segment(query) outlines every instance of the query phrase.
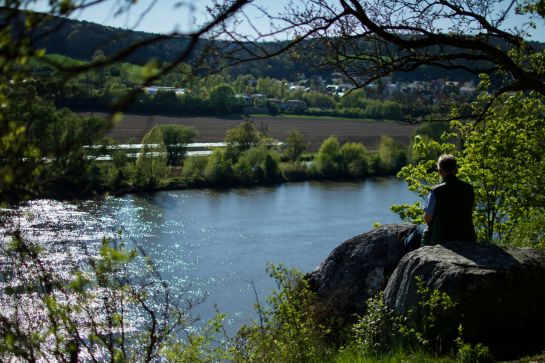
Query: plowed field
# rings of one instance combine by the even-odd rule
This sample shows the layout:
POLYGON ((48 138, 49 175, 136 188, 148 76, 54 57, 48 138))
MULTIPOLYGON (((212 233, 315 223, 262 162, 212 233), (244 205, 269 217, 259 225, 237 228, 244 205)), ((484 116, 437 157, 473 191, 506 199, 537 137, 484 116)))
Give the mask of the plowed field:
MULTIPOLYGON (((388 135, 408 145, 414 126, 403 125, 392 121, 377 121, 331 118, 303 118, 284 116, 275 117, 260 116, 252 118, 256 127, 268 135, 284 142, 290 129, 298 129, 310 143, 310 150, 317 150, 323 139, 335 134, 341 142, 352 141, 363 143, 370 150, 376 149, 381 135, 388 135)), ((194 127, 200 134, 194 142, 218 142, 223 140, 226 131, 240 123, 244 119, 229 119, 209 117, 176 117, 133 115, 125 115, 124 119, 109 131, 108 136, 112 137, 122 144, 132 138, 138 143, 146 132, 154 126, 160 124, 177 124, 194 127)))

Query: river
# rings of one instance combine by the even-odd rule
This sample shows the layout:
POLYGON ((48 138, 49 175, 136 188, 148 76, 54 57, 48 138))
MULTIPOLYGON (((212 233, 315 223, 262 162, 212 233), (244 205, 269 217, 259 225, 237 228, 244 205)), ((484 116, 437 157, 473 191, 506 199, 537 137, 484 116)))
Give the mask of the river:
POLYGON ((192 311, 205 319, 212 317, 216 309, 227 314, 227 330, 232 333, 245 323, 256 317, 253 307, 255 298, 251 283, 256 287, 260 300, 264 301, 274 287, 274 282, 264 270, 268 262, 279 263, 307 272, 313 270, 338 244, 351 237, 369 230, 374 222, 391 223, 400 221, 389 209, 392 204, 414 202, 416 198, 401 181, 391 178, 379 178, 356 182, 312 182, 288 183, 276 186, 231 189, 222 191, 206 189, 173 191, 105 198, 100 201, 87 201, 73 204, 50 201, 34 201, 26 207, 33 220, 27 227, 34 237, 54 241, 62 233, 63 240, 97 241, 103 236, 121 229, 126 240, 143 248, 153 259, 166 280, 185 286, 192 296, 207 295, 205 302, 192 311))

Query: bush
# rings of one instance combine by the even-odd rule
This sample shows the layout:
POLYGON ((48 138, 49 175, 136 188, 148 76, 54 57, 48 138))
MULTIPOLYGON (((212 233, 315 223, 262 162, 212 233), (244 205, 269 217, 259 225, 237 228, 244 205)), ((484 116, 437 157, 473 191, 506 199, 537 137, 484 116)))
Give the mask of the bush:
POLYGON ((386 353, 394 348, 396 344, 400 344, 401 333, 403 322, 403 318, 396 315, 394 311, 385 305, 382 292, 375 297, 367 300, 367 313, 363 316, 353 325, 352 329, 354 341, 352 343, 356 349, 365 355, 370 356, 375 356, 386 353))
POLYGON ((321 145, 316 158, 316 168, 319 173, 326 177, 338 177, 342 172, 342 160, 341 149, 339 141, 336 136, 331 136, 325 140, 321 145))
POLYGON ((226 149, 216 148, 213 152, 208 158, 205 169, 204 174, 205 179, 212 183, 220 185, 227 185, 233 182, 233 168, 232 161, 227 155, 226 149))
POLYGON ((343 168, 345 174, 351 177, 362 177, 368 174, 369 169, 368 164, 368 153, 366 149, 362 144, 353 142, 346 142, 341 148, 341 152, 343 168))
POLYGON ((207 167, 208 158, 203 156, 194 156, 192 157, 188 157, 184 162, 182 171, 182 175, 189 178, 193 180, 199 180, 204 179, 205 175, 206 165, 207 167))
POLYGON ((167 161, 167 151, 163 140, 163 135, 159 127, 155 127, 142 138, 142 146, 136 164, 136 184, 149 188, 157 187, 166 176, 167 169, 166 165, 167 161))
POLYGON ((318 322, 324 318, 316 296, 310 289, 302 273, 294 269, 288 269, 281 265, 279 266, 270 265, 266 268, 271 277, 275 279, 278 290, 273 292, 268 299, 269 307, 263 307, 257 302, 256 306, 260 319, 260 325, 244 326, 240 329, 237 339, 238 344, 235 355, 235 361, 263 362, 298 362, 323 361, 329 349, 328 338, 329 330, 323 325, 318 322))
POLYGON ((293 129, 289 131, 286 141, 286 146, 284 152, 285 156, 290 160, 294 161, 298 159, 301 155, 301 154, 307 150, 309 144, 304 138, 304 137, 297 129, 293 129))
POLYGON ((298 162, 291 162, 285 163, 280 164, 280 171, 282 176, 285 180, 292 181, 306 180, 308 177, 307 168, 304 163, 298 162))
POLYGON ((180 125, 160 125, 159 127, 163 136, 163 141, 166 147, 167 153, 167 165, 181 165, 182 159, 184 158, 187 144, 192 142, 194 138, 199 133, 193 128, 180 125))
POLYGON ((258 147, 253 147, 241 154, 233 168, 236 179, 243 184, 250 184, 262 181, 275 181, 279 175, 278 163, 279 165, 278 157, 265 146, 263 145, 258 147))

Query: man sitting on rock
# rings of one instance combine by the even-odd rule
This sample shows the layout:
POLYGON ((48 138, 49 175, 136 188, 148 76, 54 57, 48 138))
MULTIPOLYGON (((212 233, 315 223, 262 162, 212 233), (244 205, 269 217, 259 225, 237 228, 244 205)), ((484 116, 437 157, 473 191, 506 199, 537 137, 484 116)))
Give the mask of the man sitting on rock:
POLYGON ((451 241, 476 241, 476 237, 472 217, 474 202, 474 190, 471 185, 458 179, 456 175, 458 170, 457 162, 454 156, 446 154, 439 157, 437 165, 439 174, 442 178, 443 182, 433 188, 428 197, 427 203, 424 208, 424 219, 428 227, 427 236, 424 237, 423 244, 436 244, 451 241))

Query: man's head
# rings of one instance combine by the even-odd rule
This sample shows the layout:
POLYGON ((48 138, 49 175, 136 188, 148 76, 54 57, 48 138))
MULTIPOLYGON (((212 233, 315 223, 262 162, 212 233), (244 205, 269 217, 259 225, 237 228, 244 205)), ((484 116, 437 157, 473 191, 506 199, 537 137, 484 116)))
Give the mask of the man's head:
POLYGON ((443 178, 449 175, 454 175, 457 173, 458 169, 456 158, 452 155, 448 154, 444 154, 439 157, 437 164, 437 166, 439 173, 443 178))

